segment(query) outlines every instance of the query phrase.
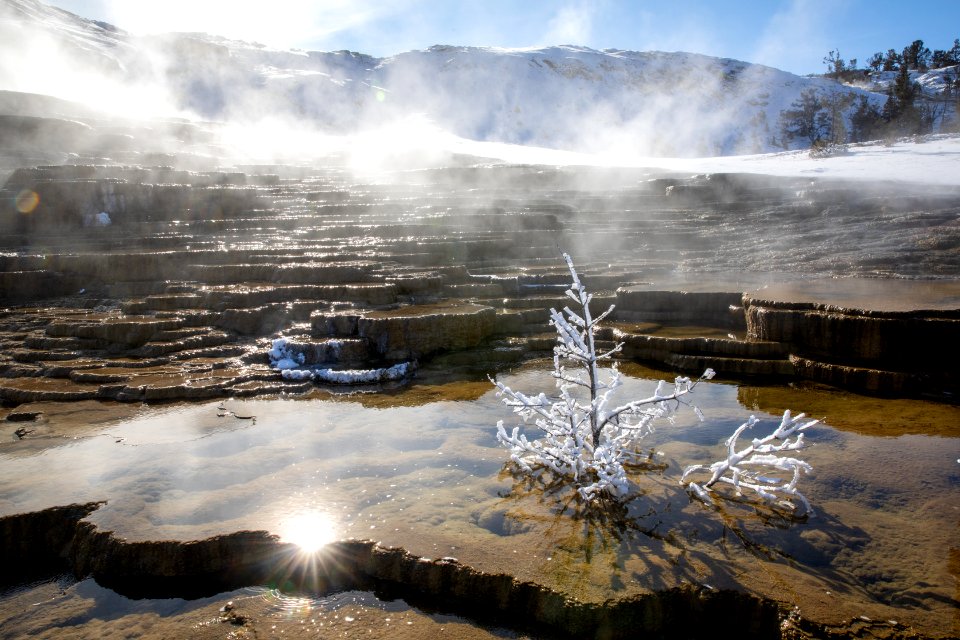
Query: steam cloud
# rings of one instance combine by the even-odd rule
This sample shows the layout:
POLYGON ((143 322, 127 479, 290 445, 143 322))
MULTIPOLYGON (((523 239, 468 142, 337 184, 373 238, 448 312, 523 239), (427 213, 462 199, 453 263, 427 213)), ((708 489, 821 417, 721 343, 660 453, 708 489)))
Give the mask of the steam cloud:
MULTIPOLYGON (((827 93, 838 89, 823 79, 804 79, 767 67, 685 53, 599 51, 571 46, 524 50, 507 50, 438 46, 382 59, 351 52, 311 52, 270 49, 266 46, 197 34, 133 35, 101 23, 93 23, 30 0, 9 0, 0 7, 0 36, 8 43, 0 60, 0 86, 11 91, 54 96, 86 105, 115 117, 181 119, 199 122, 217 134, 206 151, 264 162, 347 154, 357 166, 371 166, 391 156, 466 149, 470 140, 600 154, 617 164, 651 156, 696 157, 775 151, 778 115, 808 85, 827 93)), ((586 4, 566 6, 547 27, 557 37, 588 37, 591 12, 586 4)), ((372 18, 372 5, 325 4, 333 25, 355 24, 372 18)), ((115 9, 142 30, 141 15, 122 2, 115 9)), ((291 0, 286 18, 313 11, 312 4, 291 0)), ((160 151, 185 151, 182 135, 160 151)), ((246 34, 244 23, 227 24, 232 34, 246 34)), ((52 115, 77 118, 61 111, 52 115)))

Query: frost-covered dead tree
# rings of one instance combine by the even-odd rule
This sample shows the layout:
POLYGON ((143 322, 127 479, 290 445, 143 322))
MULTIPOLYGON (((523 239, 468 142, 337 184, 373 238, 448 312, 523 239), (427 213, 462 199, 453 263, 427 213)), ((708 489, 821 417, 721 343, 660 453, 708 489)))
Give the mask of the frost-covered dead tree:
MULTIPOLYGON (((675 411, 699 382, 686 377, 677 377, 672 387, 661 381, 652 396, 619 405, 612 405, 612 394, 623 382, 614 362, 605 379, 601 375, 600 361, 608 359, 621 349, 621 344, 604 353, 597 353, 595 335, 597 325, 612 311, 613 307, 593 318, 589 307, 592 297, 582 285, 569 255, 563 254, 573 280, 565 295, 574 303, 560 312, 552 308, 550 324, 557 330, 558 340, 554 350, 554 377, 560 395, 549 397, 543 393, 532 396, 513 390, 499 381, 494 381, 503 402, 526 422, 532 419, 540 432, 539 438, 530 439, 516 427, 508 434, 502 421, 498 421, 498 440, 511 450, 511 459, 528 474, 538 467, 572 479, 583 499, 590 500, 604 494, 620 498, 630 491, 624 465, 636 457, 639 440, 654 429, 654 421, 675 411)), ((699 380, 711 378, 714 372, 708 369, 699 380)))
MULTIPOLYGON (((589 502, 603 495, 618 498, 626 496, 631 490, 624 465, 638 459, 639 440, 654 430, 655 422, 689 403, 686 398, 699 382, 715 376, 710 368, 697 380, 679 376, 671 386, 661 380, 652 396, 614 406, 611 395, 623 382, 614 362, 605 376, 599 364, 621 350, 621 344, 602 354, 596 351, 596 328, 613 310, 612 306, 594 319, 590 309, 591 296, 581 282, 569 255, 564 255, 572 280, 566 296, 574 303, 560 312, 551 308, 550 323, 557 332, 553 374, 559 394, 526 395, 492 379, 503 402, 526 423, 533 421, 539 435, 530 439, 516 425, 509 434, 500 420, 497 425, 497 440, 511 450, 511 460, 527 474, 546 469, 573 482, 582 498, 589 502)), ((728 457, 710 466, 698 465, 687 467, 681 479, 692 495, 712 505, 711 488, 718 482, 733 484, 738 494, 748 488, 765 500, 794 509, 792 498, 798 500, 807 514, 812 511, 806 498, 796 488, 801 473, 812 470, 805 461, 776 454, 804 447, 803 432, 819 421, 802 422, 803 413, 793 419, 787 410, 778 429, 739 452, 735 449, 739 436, 758 421, 752 415, 727 441, 728 457), (686 479, 698 471, 711 472, 711 478, 701 485, 686 479)), ((702 421, 703 415, 696 406, 690 405, 702 421)))
POLYGON ((708 504, 714 504, 709 494, 717 482, 732 485, 739 497, 744 489, 750 490, 769 503, 788 508, 799 515, 812 514, 812 509, 807 499, 797 488, 800 475, 812 471, 811 465, 802 460, 777 454, 798 450, 804 447, 804 431, 816 424, 820 420, 804 421, 804 413, 793 417, 788 409, 784 414, 780 424, 772 433, 762 438, 754 439, 750 445, 738 451, 737 442, 744 431, 753 427, 758 421, 753 415, 726 440, 727 457, 710 465, 693 465, 686 468, 680 480, 681 484, 686 484, 691 493, 708 504), (709 472, 711 477, 701 485, 687 480, 688 476, 700 471, 709 472), (796 506, 791 499, 796 499, 800 504, 796 506))

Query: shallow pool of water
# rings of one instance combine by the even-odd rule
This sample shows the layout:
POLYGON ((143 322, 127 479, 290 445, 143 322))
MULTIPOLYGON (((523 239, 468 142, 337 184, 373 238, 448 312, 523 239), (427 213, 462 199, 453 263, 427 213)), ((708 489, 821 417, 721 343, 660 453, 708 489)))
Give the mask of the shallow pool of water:
POLYGON ((98 640, 104 638, 190 638, 196 640, 231 638, 281 637, 299 639, 331 638, 335 637, 408 640, 446 636, 466 640, 486 640, 529 637, 498 628, 485 628, 458 617, 423 611, 401 600, 381 600, 370 592, 348 591, 321 597, 287 594, 273 589, 253 587, 193 600, 175 598, 153 599, 130 599, 100 586, 92 579, 77 581, 63 577, 0 592, 0 615, 4 638, 72 638, 98 640))
MULTIPOLYGON (((309 547, 340 538, 373 539, 429 558, 452 556, 481 570, 508 573, 594 602, 688 583, 744 590, 796 604, 815 619, 841 621, 861 615, 902 618, 918 628, 956 628, 960 506, 960 408, 916 401, 879 401, 817 387, 743 387, 713 383, 698 386, 692 400, 707 414, 703 423, 689 410, 680 411, 672 424, 664 422, 643 444, 659 452, 632 474, 638 494, 621 509, 598 513, 581 510, 568 487, 547 487, 516 473, 495 438, 495 422, 515 423, 488 383, 473 381, 414 385, 395 394, 215 402, 150 408, 69 438, 50 437, 49 446, 0 444, 0 515, 77 502, 108 501, 90 520, 128 539, 196 539, 244 529, 264 529, 309 547), (685 464, 713 462, 724 454, 723 440, 752 412, 762 419, 753 436, 771 432, 783 408, 808 409, 826 421, 810 433, 811 446, 800 455, 815 468, 800 484, 817 513, 802 523, 750 502, 724 501, 717 510, 690 500, 678 481, 685 464)), ((550 363, 539 361, 500 376, 513 389, 551 390, 550 363)), ((655 385, 640 367, 627 367, 623 397, 649 396, 655 385)), ((56 432, 57 413, 49 412, 50 430, 56 432)))

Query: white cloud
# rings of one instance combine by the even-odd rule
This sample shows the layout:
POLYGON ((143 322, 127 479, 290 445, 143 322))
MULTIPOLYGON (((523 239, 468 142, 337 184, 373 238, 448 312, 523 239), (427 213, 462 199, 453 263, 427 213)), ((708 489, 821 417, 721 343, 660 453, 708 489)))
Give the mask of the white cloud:
POLYGON ((358 27, 382 16, 385 12, 381 4, 370 0, 326 0, 322 2, 307 0, 271 0, 270 4, 259 0, 166 0, 162 2, 132 2, 128 0, 111 0, 109 20, 123 29, 139 34, 150 34, 170 32, 205 32, 235 39, 257 42, 281 48, 300 47, 344 30, 358 27))
POLYGON ((582 45, 592 41, 594 16, 597 9, 597 3, 578 2, 569 4, 563 7, 549 20, 547 32, 544 37, 544 44, 550 45, 567 44, 582 45))
POLYGON ((833 3, 822 0, 792 0, 785 8, 772 16, 759 38, 751 61, 789 71, 800 72, 798 66, 809 67, 808 61, 822 58, 825 53, 837 45, 826 42, 824 25, 829 24, 832 16, 840 7, 833 3))

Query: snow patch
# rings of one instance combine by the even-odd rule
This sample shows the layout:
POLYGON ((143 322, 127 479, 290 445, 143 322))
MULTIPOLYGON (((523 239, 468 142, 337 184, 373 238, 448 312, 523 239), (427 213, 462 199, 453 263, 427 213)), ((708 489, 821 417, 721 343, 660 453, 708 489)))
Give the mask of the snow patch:
POLYGON ((293 342, 286 338, 273 339, 268 355, 272 367, 280 372, 283 380, 304 381, 311 380, 324 383, 349 385, 372 384, 401 380, 412 375, 416 368, 416 362, 403 362, 388 367, 369 369, 337 369, 320 366, 306 366, 304 354, 296 350, 293 342))

